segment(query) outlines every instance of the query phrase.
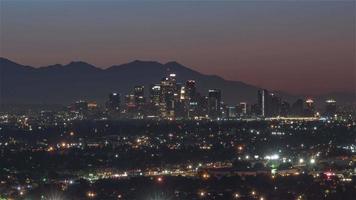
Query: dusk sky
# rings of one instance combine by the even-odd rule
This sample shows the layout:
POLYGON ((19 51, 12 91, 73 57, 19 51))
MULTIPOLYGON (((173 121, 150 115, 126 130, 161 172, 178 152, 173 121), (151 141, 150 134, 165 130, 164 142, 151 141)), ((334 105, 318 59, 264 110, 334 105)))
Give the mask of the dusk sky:
POLYGON ((158 61, 164 63, 168 61, 175 61, 205 74, 215 74, 230 80, 237 80, 270 89, 286 91, 295 94, 318 94, 337 91, 355 91, 356 68, 355 31, 356 5, 355 1, 244 1, 240 2, 226 1, 92 1, 37 1, 33 0, 21 1, 1 1, 1 22, 0 26, 1 42, 1 56, 26 65, 43 66, 58 63, 65 64, 75 60, 82 60, 103 68, 132 61, 136 59, 158 61))

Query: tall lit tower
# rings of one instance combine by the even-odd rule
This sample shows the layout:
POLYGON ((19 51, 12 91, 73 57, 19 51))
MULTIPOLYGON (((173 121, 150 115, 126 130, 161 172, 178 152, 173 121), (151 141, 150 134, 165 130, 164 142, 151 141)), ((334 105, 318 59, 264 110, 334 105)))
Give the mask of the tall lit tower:
POLYGON ((328 116, 334 116, 336 113, 337 108, 336 101, 333 99, 329 99, 325 101, 325 115, 328 116))
POLYGON ((160 89, 161 93, 160 98, 161 105, 160 107, 161 113, 163 117, 174 118, 175 112, 174 114, 175 106, 175 98, 176 100, 175 94, 177 94, 176 74, 170 74, 169 76, 162 79, 160 85, 160 89))
POLYGON ((154 84, 156 85, 152 85, 150 89, 150 102, 152 105, 159 106, 160 102, 161 86, 158 84, 154 84))
POLYGON ((314 100, 310 98, 308 98, 307 100, 306 98, 305 105, 306 105, 305 108, 305 116, 311 117, 314 116, 315 112, 315 109, 314 100))
POLYGON ((135 86, 134 89, 135 102, 136 106, 140 106, 144 105, 145 101, 144 94, 144 86, 135 86))
POLYGON ((270 97, 268 90, 264 89, 263 90, 259 90, 258 93, 258 103, 260 111, 260 113, 259 113, 262 117, 266 117, 268 113, 269 107, 269 95, 270 97))

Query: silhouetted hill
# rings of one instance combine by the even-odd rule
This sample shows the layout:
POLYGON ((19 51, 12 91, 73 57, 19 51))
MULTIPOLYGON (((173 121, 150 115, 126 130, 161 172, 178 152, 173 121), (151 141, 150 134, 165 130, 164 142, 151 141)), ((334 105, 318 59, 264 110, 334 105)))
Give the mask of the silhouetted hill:
MULTIPOLYGON (((0 85, 1 93, 0 100, 2 104, 67 104, 80 99, 97 101, 101 103, 105 102, 109 93, 114 91, 123 94, 129 93, 135 85, 144 85, 148 88, 150 84, 157 83, 165 76, 171 73, 176 73, 178 81, 183 83, 187 80, 192 79, 196 80, 198 89, 202 94, 206 94, 209 88, 217 88, 222 90, 223 99, 230 104, 236 104, 241 101, 256 102, 257 92, 258 88, 238 81, 229 81, 214 75, 205 75, 190 69, 176 62, 170 62, 163 64, 152 61, 141 61, 137 60, 126 64, 112 66, 106 69, 101 69, 84 62, 72 62, 66 65, 55 64, 54 65, 36 68, 19 64, 4 58, 0 58, 0 85)), ((282 95, 290 99, 291 95, 282 95)), ((147 97, 148 95, 148 89, 145 90, 147 97)))

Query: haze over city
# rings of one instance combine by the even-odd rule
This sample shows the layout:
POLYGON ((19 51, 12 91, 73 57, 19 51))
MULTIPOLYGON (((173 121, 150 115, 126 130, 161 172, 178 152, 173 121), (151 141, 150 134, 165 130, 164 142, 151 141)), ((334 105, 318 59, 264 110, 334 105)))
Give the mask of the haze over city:
POLYGON ((154 1, 49 1, 7 1, 1 0, 1 56, 23 64, 38 67, 58 63, 65 64, 77 60, 82 60, 103 68, 129 62, 137 59, 163 62, 176 61, 205 74, 215 74, 229 80, 238 80, 246 83, 273 90, 280 90, 295 94, 310 94, 314 95, 332 92, 355 92, 355 1, 250 1, 237 2, 229 1, 218 2, 154 1))

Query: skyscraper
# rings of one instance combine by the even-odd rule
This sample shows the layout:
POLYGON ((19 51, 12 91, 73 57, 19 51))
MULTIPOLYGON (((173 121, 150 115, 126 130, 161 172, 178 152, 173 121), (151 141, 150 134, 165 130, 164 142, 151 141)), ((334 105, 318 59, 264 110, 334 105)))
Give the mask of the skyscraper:
POLYGON ((331 117, 335 115, 336 113, 337 108, 336 101, 333 99, 329 99, 325 101, 325 115, 331 117))
POLYGON ((305 102, 305 106, 304 115, 308 117, 310 117, 314 116, 315 112, 315 109, 314 100, 310 98, 308 98, 305 102))
POLYGON ((117 93, 113 92, 115 93, 110 93, 109 96, 109 101, 107 103, 107 109, 110 111, 120 111, 121 97, 122 96, 118 93, 117 93))
POLYGON ((195 100, 196 94, 196 84, 194 80, 189 80, 187 81, 186 82, 185 88, 186 92, 186 98, 190 100, 190 101, 195 100))
POLYGON ((134 89, 135 103, 137 107, 141 107, 145 104, 144 91, 144 86, 135 86, 134 89))
POLYGON ((227 112, 226 116, 231 119, 233 119, 237 117, 237 107, 235 106, 227 106, 227 112))
POLYGON ((160 107, 162 117, 166 118, 166 117, 170 118, 174 118, 175 116, 174 109, 175 111, 175 102, 176 98, 175 94, 177 94, 176 75, 174 74, 170 74, 169 77, 166 77, 161 80, 160 88, 161 93, 160 98, 161 98, 160 103, 161 106, 160 107))
POLYGON ((150 102, 152 105, 159 106, 160 102, 161 88, 162 87, 158 84, 154 84, 156 85, 152 85, 150 89, 150 102))
POLYGON ((127 94, 129 95, 125 95, 125 102, 126 108, 132 110, 136 108, 135 99, 135 95, 131 94, 127 94))
POLYGON ((268 90, 262 89, 264 90, 259 90, 258 93, 258 104, 260 111, 258 114, 263 117, 267 117, 268 112, 269 108, 270 101, 269 94, 268 90))
POLYGON ((221 91, 217 89, 210 89, 208 95, 208 114, 211 119, 216 119, 220 117, 221 117, 221 91))
POLYGON ((264 89, 258 91, 258 106, 259 110, 260 110, 258 114, 263 117, 272 117, 280 115, 281 109, 281 98, 277 95, 273 93, 270 93, 268 90, 264 89))
POLYGON ((240 103, 237 107, 236 105, 237 109, 237 113, 241 116, 246 116, 247 114, 247 103, 245 102, 240 102, 240 103))
POLYGON ((185 86, 185 108, 187 112, 187 117, 190 118, 197 116, 198 104, 197 94, 196 89, 196 85, 195 80, 187 80, 185 86))

